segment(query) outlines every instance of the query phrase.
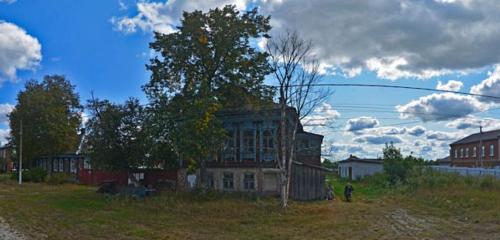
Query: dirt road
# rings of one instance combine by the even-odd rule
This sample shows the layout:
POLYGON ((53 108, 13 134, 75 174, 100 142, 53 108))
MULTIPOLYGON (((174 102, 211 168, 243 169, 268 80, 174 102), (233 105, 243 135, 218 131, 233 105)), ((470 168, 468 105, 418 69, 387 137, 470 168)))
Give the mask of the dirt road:
POLYGON ((26 239, 23 235, 12 229, 6 221, 1 217, 0 218, 0 239, 5 240, 22 240, 26 239))

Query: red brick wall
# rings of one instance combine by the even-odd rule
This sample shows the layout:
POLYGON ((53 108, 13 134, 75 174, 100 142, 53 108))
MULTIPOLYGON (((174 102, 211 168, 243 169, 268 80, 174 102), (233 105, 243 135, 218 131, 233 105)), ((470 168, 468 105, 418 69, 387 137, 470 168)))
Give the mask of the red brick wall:
MULTIPOLYGON (((474 143, 460 144, 452 145, 450 151, 450 158, 452 166, 461 167, 481 167, 481 161, 480 163, 481 155, 481 147, 478 141, 474 143), (475 145, 476 149, 476 157, 473 157, 473 149, 475 145), (469 155, 470 156, 466 157, 466 149, 469 148, 469 155), (461 148, 464 152, 463 157, 461 157, 461 148), (458 151, 456 158, 455 156, 455 149, 458 151)), ((485 155, 482 160, 483 164, 482 167, 489 167, 500 166, 499 155, 499 144, 498 140, 486 140, 482 142, 485 147, 485 155), (490 157, 490 145, 494 145, 494 155, 490 157)))

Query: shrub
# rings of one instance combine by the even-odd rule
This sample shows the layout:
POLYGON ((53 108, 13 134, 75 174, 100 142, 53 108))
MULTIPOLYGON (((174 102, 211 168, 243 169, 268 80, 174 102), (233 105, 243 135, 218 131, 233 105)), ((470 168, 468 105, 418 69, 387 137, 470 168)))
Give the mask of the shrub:
MULTIPOLYGON (((31 180, 31 174, 30 170, 26 169, 25 168, 22 172, 22 178, 23 182, 30 182, 31 180)), ((11 180, 18 180, 19 175, 18 171, 17 171, 11 173, 11 180)))
POLYGON ((50 175, 47 181, 47 183, 55 185, 67 183, 71 182, 72 180, 70 175, 63 173, 54 173, 50 175))
POLYGON ((41 182, 45 181, 45 180, 47 176, 47 172, 45 170, 38 168, 34 168, 29 171, 31 180, 33 182, 41 182))
POLYGON ((6 182, 10 180, 10 176, 7 174, 0 174, 0 183, 2 182, 6 182))

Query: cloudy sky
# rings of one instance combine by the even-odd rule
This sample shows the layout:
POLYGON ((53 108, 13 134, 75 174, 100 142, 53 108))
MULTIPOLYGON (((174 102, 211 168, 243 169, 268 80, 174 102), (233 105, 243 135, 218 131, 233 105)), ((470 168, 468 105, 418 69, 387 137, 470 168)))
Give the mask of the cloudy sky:
MULTIPOLYGON (((38 79, 47 74, 65 74, 76 86, 83 100, 88 99, 91 90, 98 96, 120 102, 132 95, 146 101, 139 87, 148 81, 149 74, 144 67, 150 55, 148 47, 153 31, 168 33, 174 32, 183 11, 204 10, 233 3, 240 10, 258 7, 261 13, 272 16, 272 37, 285 30, 297 30, 303 38, 313 41, 315 57, 320 60, 324 83, 350 83, 402 85, 500 96, 500 0, 378 0, 364 1, 342 0, 203 0, 176 0, 150 1, 114 0, 56 1, 0 0, 0 143, 4 143, 9 131, 6 115, 12 110, 16 95, 27 79, 38 79)), ((500 103, 487 99, 449 93, 395 89, 341 87, 332 89, 332 95, 306 119, 309 130, 325 135, 324 152, 326 157, 337 160, 353 154, 363 157, 378 157, 385 142, 392 142, 406 153, 433 159, 447 156, 449 143, 476 131, 481 124, 487 130, 500 127, 500 103)))

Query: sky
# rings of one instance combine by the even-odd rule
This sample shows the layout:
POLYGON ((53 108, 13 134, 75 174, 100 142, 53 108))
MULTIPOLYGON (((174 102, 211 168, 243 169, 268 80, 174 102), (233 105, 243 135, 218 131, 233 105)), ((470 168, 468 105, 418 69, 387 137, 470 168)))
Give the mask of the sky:
MULTIPOLYGON (((44 75, 64 74, 76 87, 83 104, 89 99, 90 94, 116 102, 122 102, 131 96, 147 101, 140 87, 148 81, 150 74, 144 67, 151 55, 148 45, 152 40, 154 30, 166 34, 174 32, 184 11, 204 10, 232 4, 242 11, 257 7, 260 13, 271 16, 271 36, 278 36, 287 30, 296 30, 303 39, 313 41, 313 56, 321 63, 322 83, 347 83, 399 85, 467 92, 500 97, 500 0, 383 0, 363 1, 341 0, 203 0, 163 0, 159 1, 111 0, 60 1, 0 0, 0 144, 5 144, 9 134, 8 115, 15 105, 17 93, 29 79, 42 79, 44 75)), ((333 87, 330 95, 304 122, 306 129, 325 136, 322 149, 325 158, 340 160, 353 154, 359 157, 380 157, 385 143, 392 142, 405 153, 430 159, 435 159, 447 156, 450 143, 479 130, 479 124, 486 130, 500 128, 500 114, 499 103, 489 99, 449 93, 382 88, 333 87)), ((265 42, 261 39, 255 39, 256 49, 265 42)))

